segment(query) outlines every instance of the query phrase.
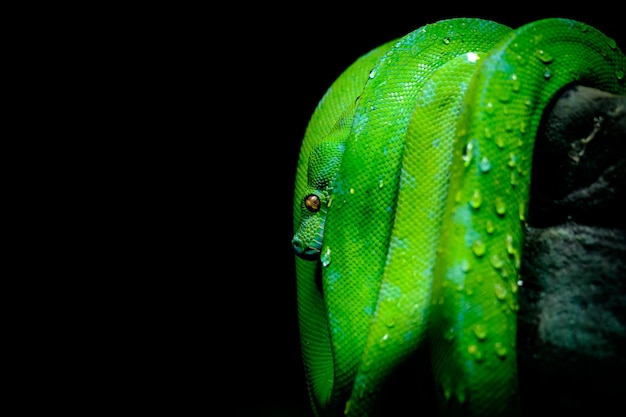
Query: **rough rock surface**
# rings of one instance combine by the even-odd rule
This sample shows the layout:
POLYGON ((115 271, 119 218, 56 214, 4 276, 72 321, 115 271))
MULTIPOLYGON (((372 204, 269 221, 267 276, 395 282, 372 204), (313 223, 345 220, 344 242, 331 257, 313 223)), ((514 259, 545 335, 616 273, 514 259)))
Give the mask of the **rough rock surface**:
POLYGON ((618 97, 588 88, 567 90, 549 114, 535 148, 529 221, 524 250, 522 273, 525 282, 519 292, 520 302, 518 337, 520 388, 526 416, 554 412, 577 415, 610 413, 614 408, 613 401, 626 392, 626 211, 623 207, 626 195, 626 97, 618 97))

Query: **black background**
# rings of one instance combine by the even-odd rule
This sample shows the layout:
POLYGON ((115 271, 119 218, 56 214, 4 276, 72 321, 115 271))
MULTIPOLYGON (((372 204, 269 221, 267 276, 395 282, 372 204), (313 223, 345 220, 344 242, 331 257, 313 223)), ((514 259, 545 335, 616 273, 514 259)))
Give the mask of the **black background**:
POLYGON ((209 283, 199 296, 195 287, 190 289, 191 297, 209 308, 200 307, 194 314, 194 332, 210 340, 199 345, 207 351, 198 372, 206 391, 215 394, 207 408, 224 406, 242 416, 311 416, 300 359, 297 323, 295 278, 291 246, 293 186, 299 148, 308 120, 320 98, 338 75, 359 56, 382 43, 401 36, 425 24, 452 17, 477 17, 494 20, 513 27, 545 17, 565 17, 580 20, 598 28, 626 48, 622 19, 617 8, 594 3, 570 3, 557 11, 548 9, 548 3, 533 7, 529 3, 505 2, 499 6, 474 4, 458 7, 449 2, 434 2, 429 13, 416 1, 413 6, 363 5, 349 9, 316 6, 312 3, 290 9, 264 4, 245 6, 229 15, 216 12, 207 18, 210 35, 198 43, 197 58, 209 60, 208 71, 202 82, 208 84, 208 94, 197 97, 205 114, 199 117, 208 124, 193 138, 201 142, 208 140, 210 150, 203 150, 198 157, 196 147, 190 148, 191 160, 202 159, 201 178, 194 180, 194 195, 208 211, 201 215, 202 231, 195 234, 203 251, 192 253, 189 258, 200 259, 201 271, 196 278, 209 283), (225 352, 220 355, 211 354, 213 347, 225 352), (211 380, 218 384, 217 390, 208 385, 211 380))

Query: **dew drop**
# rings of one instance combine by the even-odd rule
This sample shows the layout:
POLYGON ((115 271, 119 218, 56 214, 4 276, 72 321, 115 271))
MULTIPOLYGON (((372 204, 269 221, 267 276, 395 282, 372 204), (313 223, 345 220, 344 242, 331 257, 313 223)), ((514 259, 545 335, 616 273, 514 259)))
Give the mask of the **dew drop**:
POLYGON ((512 88, 515 93, 519 92, 520 88, 520 82, 516 74, 513 74, 512 77, 512 88))
POLYGON ((492 234, 494 231, 494 226, 492 221, 491 220, 487 220, 486 223, 486 230, 488 234, 492 234))
POLYGON ((483 156, 480 162, 479 167, 481 171, 481 172, 486 173, 490 171, 491 169, 491 164, 487 157, 483 156))
POLYGON ((350 194, 354 194, 355 192, 354 188, 350 188, 349 191, 350 194))
POLYGON ((505 268, 501 268, 499 271, 501 277, 506 280, 508 278, 509 274, 508 270, 505 268))
POLYGON ((468 352, 473 356, 474 360, 478 363, 482 362, 484 359, 481 352, 478 349, 477 345, 472 344, 468 346, 468 352))
POLYGON ((501 342, 497 342, 494 344, 494 348, 497 356, 502 359, 505 359, 508 352, 507 351, 506 347, 501 342))
POLYGON ((478 61, 479 57, 476 53, 472 52, 468 52, 466 55, 467 61, 471 63, 474 63, 478 61))
POLYGON ((472 250, 474 254, 478 257, 482 257, 485 254, 486 250, 486 246, 482 240, 478 239, 473 242, 472 246, 472 250))
POLYGON ((551 74, 549 70, 545 69, 547 70, 545 70, 543 75, 546 80, 550 79, 552 74, 551 74))
POLYGON ((624 71, 618 70, 617 70, 615 74, 617 79, 621 81, 622 80, 624 80, 624 75, 625 75, 624 71))
POLYGON ((487 114, 492 115, 494 112, 494 106, 492 102, 491 101, 487 103, 486 106, 485 110, 487 114))
POLYGON ((380 179, 378 185, 379 189, 382 189, 384 185, 384 183, 383 179, 380 179))
POLYGON ((513 255, 517 252, 514 246, 513 241, 513 237, 511 234, 507 234, 506 237, 506 250, 509 255, 513 255))
POLYGON ((502 137, 498 136, 495 140, 496 145, 501 149, 504 147, 504 139, 502 137))
POLYGON ((369 78, 371 79, 375 78, 376 74, 377 74, 376 69, 372 69, 369 74, 369 78))
POLYGON ((507 292, 506 288, 500 283, 496 283, 494 286, 494 291, 497 299, 501 301, 502 301, 506 298, 507 292))
POLYGON ((472 159, 473 153, 473 143, 474 142, 470 141, 465 146, 463 150, 462 159, 464 162, 464 166, 468 167, 472 159))
POLYGON ((509 159, 507 163, 510 168, 512 168, 516 167, 517 163, 517 157, 514 153, 510 153, 509 155, 509 159))
POLYGON ((444 38, 443 41, 443 43, 447 45, 450 44, 450 39, 448 38, 444 38))
POLYGON ((500 197, 496 197, 495 200, 495 205, 496 213, 501 216, 504 216, 506 211, 506 205, 504 201, 500 197))
POLYGON ((481 341, 485 339, 487 335, 487 330, 485 325, 480 323, 476 324, 473 328, 474 335, 481 341))
POLYGON ((464 259, 461 263, 461 270, 466 273, 467 272, 471 269, 471 267, 468 261, 464 259))
POLYGON ((331 261, 331 251, 330 247, 326 247, 326 251, 323 254, 320 259, 321 259, 322 264, 324 267, 328 267, 330 265, 331 261))
POLYGON ((379 341, 379 345, 381 348, 385 348, 387 344, 389 338, 389 334, 387 333, 385 333, 379 341))
POLYGON ((526 122, 522 120, 519 124, 519 132, 523 135, 527 134, 526 133, 526 122))
POLYGON ((476 209, 480 208, 481 205, 483 200, 482 196, 479 190, 475 189, 469 201, 469 203, 472 208, 476 209))
POLYGON ((545 64, 547 64, 551 63, 554 59, 551 55, 544 50, 537 50, 535 54, 535 55, 539 60, 545 64))
POLYGON ((497 254, 493 254, 490 258, 490 261, 492 265, 495 269, 500 269, 504 266, 504 262, 502 260, 497 254))

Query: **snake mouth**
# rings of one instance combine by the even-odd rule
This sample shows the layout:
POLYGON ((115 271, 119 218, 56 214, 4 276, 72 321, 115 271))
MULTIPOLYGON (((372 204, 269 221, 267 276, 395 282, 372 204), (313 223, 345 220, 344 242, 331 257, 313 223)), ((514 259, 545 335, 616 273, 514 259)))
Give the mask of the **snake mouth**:
POLYGON ((312 245, 306 245, 299 237, 293 237, 292 242, 295 254, 299 257, 306 260, 313 260, 319 257, 321 249, 321 242, 314 241, 312 245))
MULTIPOLYGON (((308 261, 318 259, 322 250, 322 240, 314 239, 308 246, 299 236, 295 236, 291 241, 292 246, 293 244, 293 249, 297 256, 308 261)), ((318 237, 320 236, 318 233, 318 237)))

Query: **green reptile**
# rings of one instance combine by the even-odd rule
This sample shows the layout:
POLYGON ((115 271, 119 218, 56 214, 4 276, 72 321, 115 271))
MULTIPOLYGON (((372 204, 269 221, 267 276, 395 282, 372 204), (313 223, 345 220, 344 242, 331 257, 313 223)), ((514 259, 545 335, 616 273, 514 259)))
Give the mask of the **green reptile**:
POLYGON ((474 18, 454 18, 427 24, 399 39, 387 43, 360 57, 338 77, 321 99, 308 124, 300 150, 294 189, 294 238, 299 322, 303 360, 312 407, 316 416, 372 416, 384 380, 422 346, 427 345, 434 385, 442 415, 484 416, 521 415, 521 403, 517 372, 516 338, 521 251, 527 217, 533 145, 543 112, 562 91, 574 85, 584 85, 616 94, 626 94, 626 59, 614 41, 586 23, 558 18, 538 20, 513 29, 492 21, 474 18))

